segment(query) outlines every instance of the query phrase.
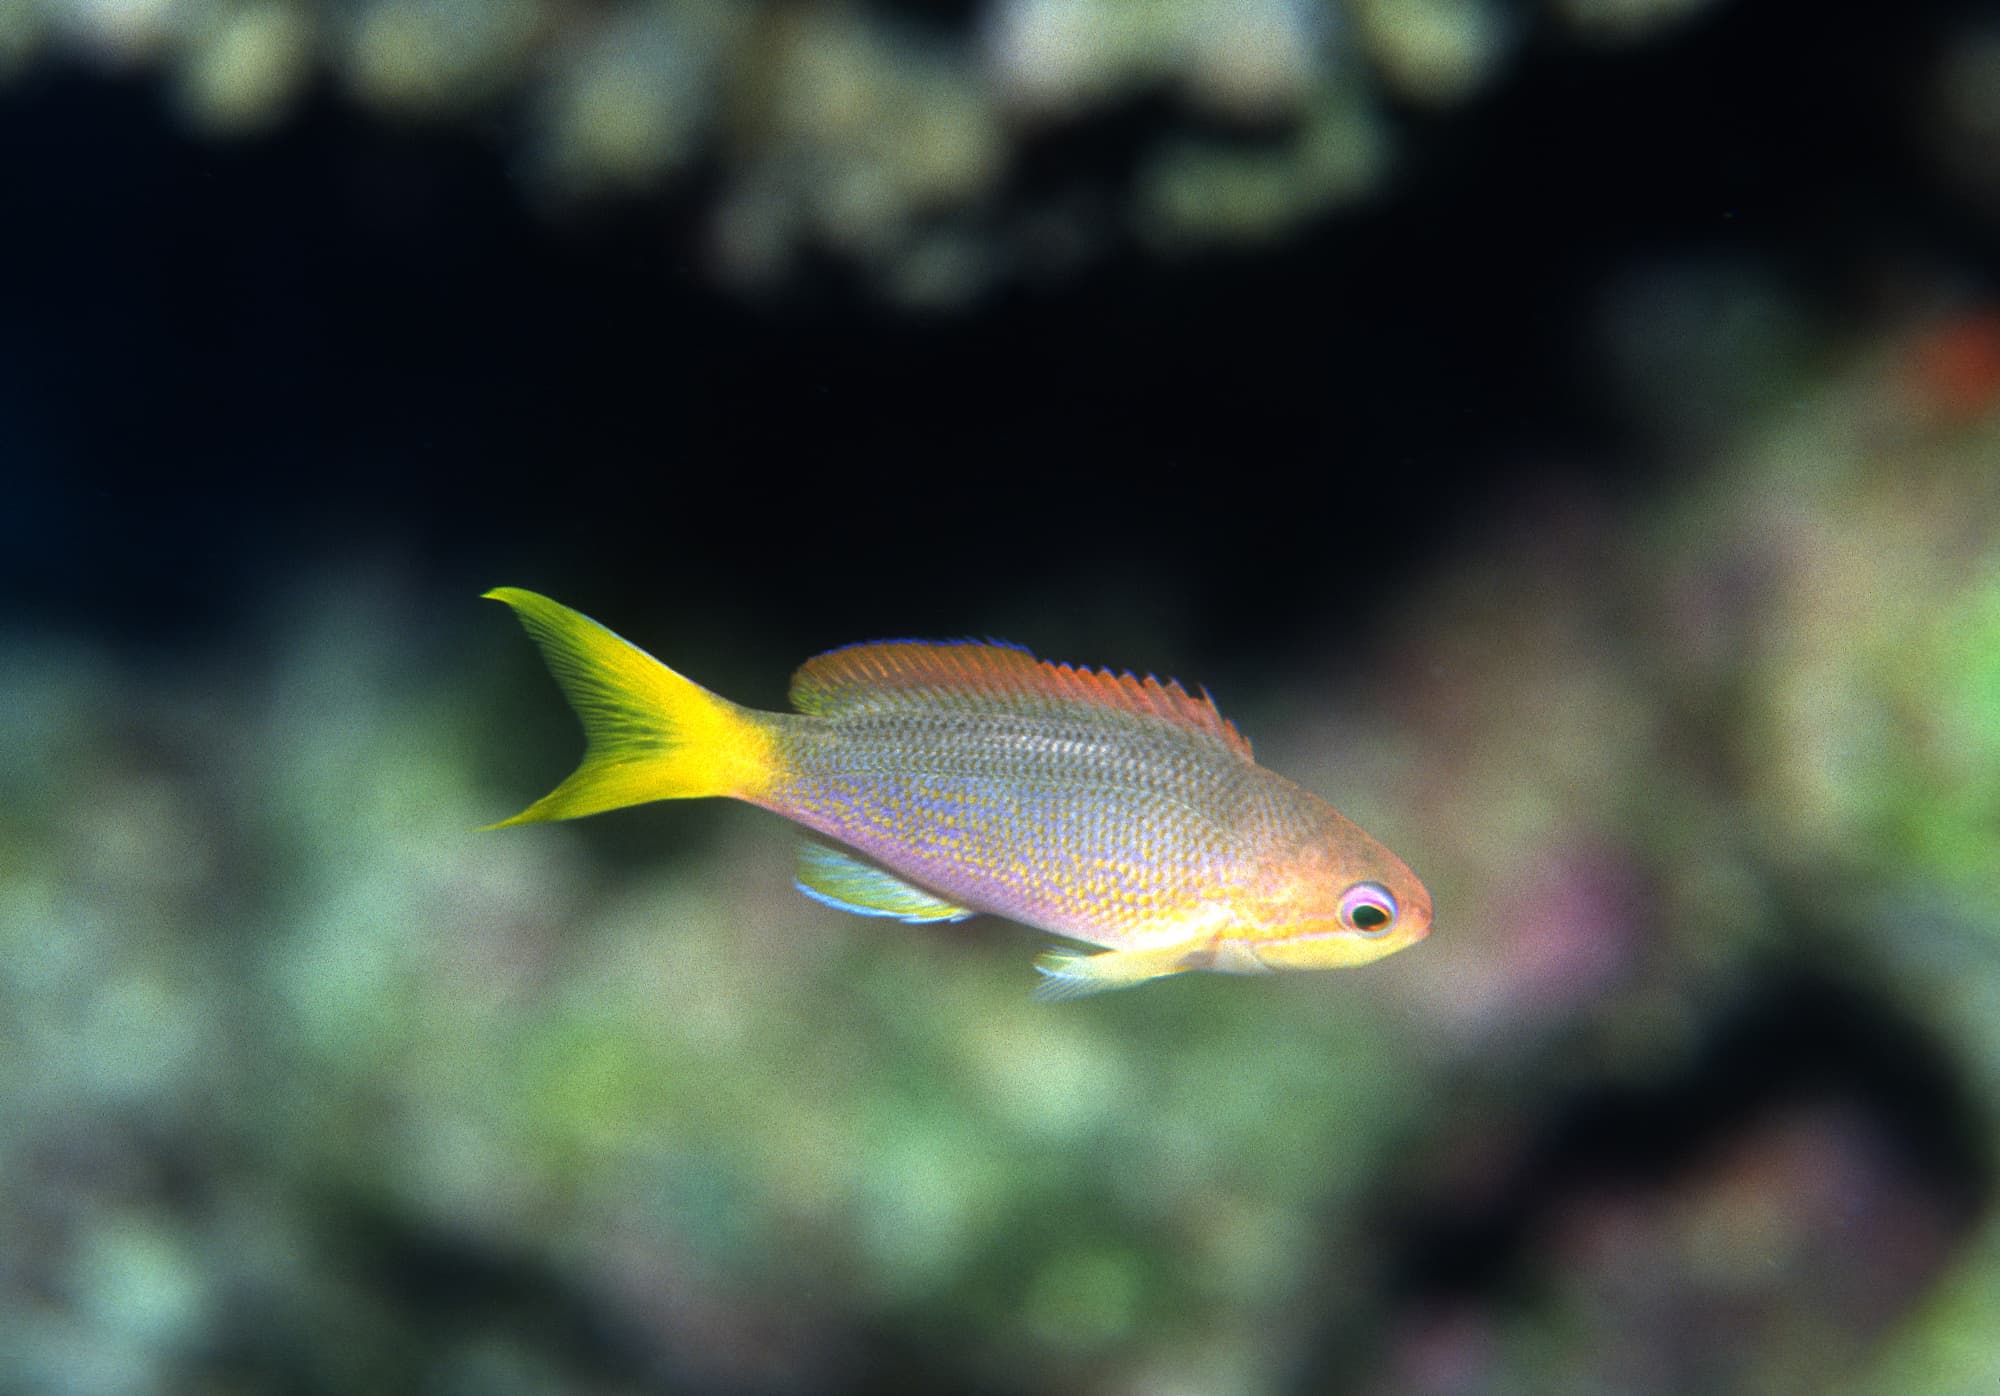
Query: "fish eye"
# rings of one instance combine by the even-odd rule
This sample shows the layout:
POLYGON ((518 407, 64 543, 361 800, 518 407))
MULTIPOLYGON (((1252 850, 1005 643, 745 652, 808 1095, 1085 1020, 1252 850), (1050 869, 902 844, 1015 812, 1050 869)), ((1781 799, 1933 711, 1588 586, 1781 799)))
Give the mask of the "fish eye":
POLYGON ((1394 923, 1398 909, 1393 895, 1378 882, 1362 882, 1352 886, 1343 893, 1339 906, 1339 917, 1343 925, 1365 936, 1377 936, 1386 932, 1394 923))

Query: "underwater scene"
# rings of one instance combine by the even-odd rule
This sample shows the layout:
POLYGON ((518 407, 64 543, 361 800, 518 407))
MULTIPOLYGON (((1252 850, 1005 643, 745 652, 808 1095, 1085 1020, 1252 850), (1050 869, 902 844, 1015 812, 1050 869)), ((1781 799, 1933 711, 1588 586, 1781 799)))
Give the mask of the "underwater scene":
POLYGON ((0 1392, 1097 1396, 1949 1396, 2000 1391, 2000 28, 1980 5, 1688 0, 0 0, 0 1392))

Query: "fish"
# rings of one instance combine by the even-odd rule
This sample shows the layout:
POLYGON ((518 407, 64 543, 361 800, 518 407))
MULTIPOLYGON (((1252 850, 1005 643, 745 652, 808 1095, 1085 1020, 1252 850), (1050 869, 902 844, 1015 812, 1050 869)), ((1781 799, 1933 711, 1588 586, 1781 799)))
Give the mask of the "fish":
POLYGON ((751 710, 710 692, 585 615, 530 590, 501 586, 484 594, 511 607, 584 726, 585 753, 576 770, 548 794, 492 828, 570 819, 659 800, 725 796, 770 810, 810 832, 798 855, 795 884, 806 896, 848 913, 940 924, 991 913, 1096 949, 1051 948, 1036 959, 1038 999, 1067 999, 1190 971, 1257 974, 1354 966, 1378 960, 1427 936, 1433 911, 1428 890, 1398 857, 1322 799, 1255 761, 1250 744, 1205 691, 1191 695, 1176 681, 1052 663, 1004 641, 894 641, 849 645, 807 660, 790 681, 791 714, 751 710))

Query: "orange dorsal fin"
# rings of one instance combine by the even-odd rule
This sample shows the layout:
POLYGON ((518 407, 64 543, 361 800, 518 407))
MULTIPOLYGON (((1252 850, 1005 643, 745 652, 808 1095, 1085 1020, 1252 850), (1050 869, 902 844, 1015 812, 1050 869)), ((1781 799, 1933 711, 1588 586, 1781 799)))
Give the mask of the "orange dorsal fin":
POLYGON ((1247 760, 1251 758, 1250 744, 1205 693, 1190 695, 1177 681, 1068 666, 1038 659, 1025 648, 998 642, 902 640, 851 645, 810 659, 794 674, 789 697, 801 713, 830 716, 918 709, 933 706, 1001 711, 1071 706, 1145 715, 1218 740, 1247 760))

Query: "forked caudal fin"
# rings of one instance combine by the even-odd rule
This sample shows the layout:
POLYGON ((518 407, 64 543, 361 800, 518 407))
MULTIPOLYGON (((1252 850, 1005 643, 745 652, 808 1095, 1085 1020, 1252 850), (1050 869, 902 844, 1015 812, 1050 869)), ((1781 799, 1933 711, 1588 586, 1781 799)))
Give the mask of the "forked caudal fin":
POLYGON ((488 828, 573 818, 662 799, 750 795, 761 787, 769 769, 770 741, 754 714, 703 689, 591 619, 544 596, 518 588, 499 587, 484 594, 512 608, 581 721, 588 745, 580 766, 554 790, 519 813, 488 828))

